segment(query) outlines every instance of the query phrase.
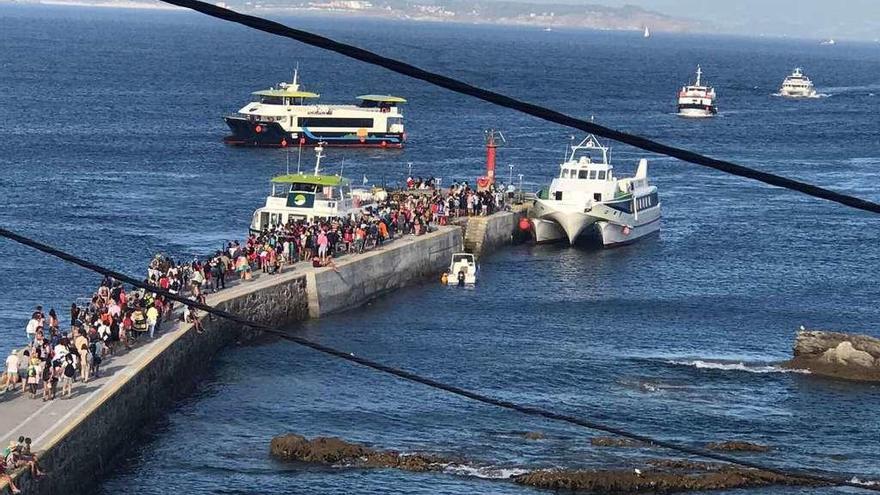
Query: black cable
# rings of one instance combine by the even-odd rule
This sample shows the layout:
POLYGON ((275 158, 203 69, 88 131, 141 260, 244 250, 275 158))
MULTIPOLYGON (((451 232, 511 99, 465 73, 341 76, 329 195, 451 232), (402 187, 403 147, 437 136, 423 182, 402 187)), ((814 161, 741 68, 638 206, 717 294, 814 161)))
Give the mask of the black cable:
POLYGON ((788 189, 855 208, 880 214, 880 204, 803 182, 736 164, 731 162, 712 158, 695 152, 663 144, 647 138, 619 131, 488 90, 439 74, 427 71, 407 63, 306 31, 297 29, 259 17, 243 14, 197 0, 159 0, 164 2, 193 10, 219 19, 244 25, 263 32, 296 40, 305 44, 337 53, 356 60, 383 67, 396 73, 420 80, 449 90, 531 115, 544 120, 591 133, 655 153, 672 157, 688 162, 771 185, 788 189))
POLYGON ((97 273, 149 291, 245 326, 253 328, 325 354, 351 362, 413 382, 487 404, 533 416, 541 417, 612 434, 651 445, 687 454, 759 470, 782 476, 835 486, 846 486, 880 492, 880 485, 873 486, 854 482, 849 478, 836 474, 824 474, 771 467, 698 448, 661 440, 600 423, 535 407, 522 405, 488 396, 452 385, 447 384, 324 345, 207 305, 189 299, 115 271, 1 227, 0 236, 10 239, 21 244, 97 273))

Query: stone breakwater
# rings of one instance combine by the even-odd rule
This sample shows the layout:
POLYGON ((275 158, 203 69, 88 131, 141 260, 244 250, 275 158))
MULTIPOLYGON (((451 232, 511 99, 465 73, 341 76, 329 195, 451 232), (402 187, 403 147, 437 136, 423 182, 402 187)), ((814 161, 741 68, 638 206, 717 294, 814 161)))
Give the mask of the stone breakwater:
MULTIPOLYGON (((49 474, 36 481, 24 472, 16 472, 16 482, 25 494, 89 493, 104 474, 113 468, 122 451, 131 447, 132 434, 166 412, 177 397, 188 392, 208 367, 213 355, 230 343, 251 338, 256 332, 222 319, 204 316, 204 333, 195 332, 191 324, 173 323, 163 330, 157 340, 110 362, 105 380, 64 402, 52 402, 43 407, 55 408, 48 412, 23 411, 23 415, 32 415, 18 426, 16 420, 1 429, 16 430, 25 425, 32 429, 37 421, 49 421, 39 426, 44 433, 35 445, 40 463, 49 474)), ((459 227, 447 227, 432 233, 391 243, 379 250, 340 260, 336 270, 325 268, 315 269, 302 262, 279 275, 264 275, 246 283, 240 283, 208 297, 207 304, 265 325, 282 326, 361 305, 392 290, 437 274, 448 265, 451 255, 462 248, 462 233, 459 227)), ((7 421, 15 416, 11 410, 0 421, 7 421)))
POLYGON ((793 351, 794 357, 783 366, 787 368, 805 370, 817 375, 850 380, 880 382, 880 339, 868 336, 835 332, 802 330, 798 332, 793 351))
MULTIPOLYGON (((673 459, 648 460, 639 468, 596 470, 535 470, 512 476, 508 479, 517 484, 557 491, 561 490, 606 493, 666 493, 692 491, 724 490, 736 488, 755 488, 773 485, 812 486, 813 482, 720 463, 707 463, 673 459)), ((448 467, 467 465, 467 461, 455 460, 440 455, 419 453, 405 455, 395 451, 384 451, 336 438, 317 437, 310 440, 300 435, 290 433, 273 437, 270 446, 270 454, 279 460, 322 464, 347 468, 388 468, 419 472, 444 472, 448 467)))

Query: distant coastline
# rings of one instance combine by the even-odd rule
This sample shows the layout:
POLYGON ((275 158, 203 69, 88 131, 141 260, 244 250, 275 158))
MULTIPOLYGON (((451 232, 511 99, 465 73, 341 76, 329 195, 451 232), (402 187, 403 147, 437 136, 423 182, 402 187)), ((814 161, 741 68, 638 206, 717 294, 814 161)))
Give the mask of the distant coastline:
MULTIPOLYGON (((529 27, 540 29, 553 28, 583 29, 617 31, 641 31, 647 25, 655 32, 700 32, 702 26, 693 21, 675 18, 634 7, 613 8, 596 6, 582 6, 577 9, 567 6, 510 2, 498 2, 503 7, 491 12, 481 12, 466 0, 449 0, 446 6, 415 3, 404 0, 389 0, 385 3, 374 4, 366 0, 321 0, 314 2, 304 2, 296 4, 262 3, 248 1, 238 4, 221 1, 211 2, 218 6, 244 13, 256 14, 262 13, 359 17, 411 21, 529 27)), ((150 0, 0 0, 0 4, 35 5, 119 9, 164 10, 171 11, 187 9, 150 0)))

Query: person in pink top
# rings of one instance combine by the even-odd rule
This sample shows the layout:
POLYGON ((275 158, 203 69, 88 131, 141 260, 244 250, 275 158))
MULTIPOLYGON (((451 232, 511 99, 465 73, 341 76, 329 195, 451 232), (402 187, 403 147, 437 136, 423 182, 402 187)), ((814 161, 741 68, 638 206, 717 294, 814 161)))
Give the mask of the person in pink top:
POLYGON ((322 229, 319 234, 317 238, 318 250, 318 254, 322 261, 326 259, 327 251, 328 243, 329 245, 329 240, 324 230, 322 229))

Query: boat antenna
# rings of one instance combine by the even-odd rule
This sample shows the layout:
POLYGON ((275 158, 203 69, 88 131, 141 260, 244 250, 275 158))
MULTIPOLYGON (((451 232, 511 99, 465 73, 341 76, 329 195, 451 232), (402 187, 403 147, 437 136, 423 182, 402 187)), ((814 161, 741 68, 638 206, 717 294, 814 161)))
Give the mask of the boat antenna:
POLYGON ((701 72, 701 67, 698 63, 696 74, 697 76, 695 86, 700 86, 702 71, 701 72))
POLYGON ((293 75, 292 86, 294 86, 294 91, 298 90, 299 85, 298 84, 298 74, 299 62, 297 62, 295 66, 294 74, 293 75))
POLYGON ((339 174, 337 174, 341 177, 342 175, 343 177, 345 158, 344 155, 342 158, 340 170, 339 174))
POLYGON ((285 146, 286 156, 286 174, 289 175, 290 171, 290 151, 289 147, 285 146))
POLYGON ((324 149, 322 145, 326 144, 322 141, 317 144, 315 148, 316 156, 316 161, 314 174, 315 176, 319 175, 320 169, 320 160, 324 157, 323 152, 324 149))
POLYGON ((298 141, 299 141, 299 148, 297 164, 297 174, 301 174, 301 160, 302 156, 303 140, 301 137, 298 141))

